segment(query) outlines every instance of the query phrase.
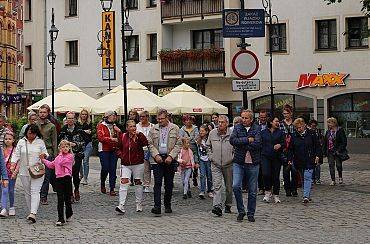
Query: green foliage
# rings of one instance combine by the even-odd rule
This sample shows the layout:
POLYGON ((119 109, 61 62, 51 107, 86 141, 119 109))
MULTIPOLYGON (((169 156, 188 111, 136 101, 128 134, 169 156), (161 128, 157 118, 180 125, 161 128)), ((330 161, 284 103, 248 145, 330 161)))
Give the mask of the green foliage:
POLYGON ((14 131, 14 133, 16 137, 16 138, 20 139, 18 138, 19 134, 20 131, 23 126, 23 125, 27 124, 27 118, 25 117, 21 117, 23 118, 15 119, 9 119, 9 123, 10 123, 14 131))
MULTIPOLYGON (((362 9, 361 9, 366 15, 370 16, 370 0, 360 0, 363 5, 362 9)), ((328 5, 334 3, 340 3, 343 1, 341 0, 324 0, 328 5)))

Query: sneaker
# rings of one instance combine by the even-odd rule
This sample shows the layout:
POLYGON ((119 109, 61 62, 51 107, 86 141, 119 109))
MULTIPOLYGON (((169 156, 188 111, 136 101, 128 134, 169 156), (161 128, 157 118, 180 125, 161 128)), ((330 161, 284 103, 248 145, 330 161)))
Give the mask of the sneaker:
POLYGON ((187 194, 188 198, 192 198, 192 194, 190 190, 187 192, 187 194))
POLYGON ((3 208, 0 213, 0 217, 4 218, 8 216, 8 213, 6 209, 4 208, 3 208))
POLYGON ((248 221, 251 222, 255 222, 255 220, 254 216, 250 215, 248 217, 248 221))
POLYGON ((40 204, 43 205, 48 205, 48 203, 47 198, 41 198, 40 200, 40 204))
POLYGON ((330 186, 335 186, 336 184, 335 180, 334 182, 333 180, 330 184, 330 186))
POLYGON ((279 197, 279 195, 274 195, 274 202, 277 203, 281 203, 281 201, 279 197))
POLYGON ((343 184, 343 178, 339 178, 339 184, 343 184))
POLYGON ((118 214, 125 214, 125 210, 124 206, 120 204, 121 205, 118 205, 115 209, 116 212, 117 210, 118 214))
POLYGON ((78 190, 76 191, 74 191, 74 197, 76 202, 79 202, 80 200, 80 194, 78 190))
POLYGON ((165 213, 172 213, 173 212, 171 207, 165 207, 165 213))
POLYGON ((265 194, 265 195, 263 199, 264 202, 269 203, 271 199, 271 192, 266 191, 265 194))
POLYGON ((61 221, 57 221, 56 224, 56 226, 63 226, 65 224, 61 221))
POLYGON ((143 190, 145 194, 146 193, 151 193, 152 192, 149 186, 145 186, 143 190))
POLYGON ((321 180, 317 180, 316 183, 317 185, 321 185, 321 180))
POLYGON ((214 196, 213 192, 209 192, 208 195, 209 198, 213 198, 214 196))
POLYGON ((237 217, 237 222, 242 222, 246 214, 247 213, 239 213, 237 217))
POLYGON ((222 211, 220 207, 215 207, 212 209, 212 213, 218 216, 219 217, 223 216, 222 215, 222 211))
POLYGON ((28 215, 27 220, 28 220, 32 223, 36 223, 36 215, 31 213, 31 214, 28 215))
POLYGON ((205 199, 205 193, 204 192, 200 192, 199 194, 199 198, 203 200, 205 199))
POLYGON ((10 207, 9 210, 9 216, 15 216, 16 212, 15 214, 15 207, 10 207))
POLYGON ((231 213, 229 214, 233 213, 231 211, 231 206, 225 206, 224 212, 227 213, 231 213))
POLYGON ((83 185, 88 185, 88 180, 86 178, 82 178, 81 183, 83 185))
POLYGON ((106 194, 106 192, 107 192, 105 187, 101 187, 101 193, 106 194))
POLYGON ((160 216, 161 214, 161 209, 156 207, 154 207, 151 209, 151 213, 155 214, 155 216, 160 216))
POLYGON ((183 194, 183 199, 187 199, 188 198, 187 194, 183 194))
POLYGON ((143 212, 142 203, 137 203, 136 206, 136 212, 143 212))
POLYGON ((309 203, 309 198, 305 197, 304 196, 302 203, 306 204, 309 203))

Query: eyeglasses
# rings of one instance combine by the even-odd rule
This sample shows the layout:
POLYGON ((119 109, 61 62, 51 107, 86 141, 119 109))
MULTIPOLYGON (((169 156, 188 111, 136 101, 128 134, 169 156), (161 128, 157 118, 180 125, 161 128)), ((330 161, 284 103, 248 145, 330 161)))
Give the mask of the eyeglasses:
POLYGON ((138 117, 143 118, 144 118, 148 116, 142 115, 138 117))

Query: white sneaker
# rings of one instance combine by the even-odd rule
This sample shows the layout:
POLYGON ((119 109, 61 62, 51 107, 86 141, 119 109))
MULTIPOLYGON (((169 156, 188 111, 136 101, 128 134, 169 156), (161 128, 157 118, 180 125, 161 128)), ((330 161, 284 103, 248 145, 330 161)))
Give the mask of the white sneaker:
POLYGON ((56 226, 63 226, 65 224, 60 221, 57 221, 56 224, 56 226))
POLYGON ((339 184, 343 184, 343 178, 339 178, 339 184))
POLYGON ((72 220, 72 216, 68 218, 67 217, 66 222, 71 222, 72 220))
POLYGON ((82 178, 81 183, 83 185, 88 185, 88 180, 86 178, 82 178))
POLYGON ((11 207, 10 209, 9 207, 9 216, 15 216, 15 207, 11 207))
POLYGON ((151 193, 152 191, 149 186, 145 186, 144 189, 144 193, 151 193))
POLYGON ((277 203, 281 203, 281 201, 278 195, 274 195, 274 202, 277 203))
POLYGON ((137 203, 136 206, 136 212, 142 212, 143 211, 142 204, 141 203, 137 203))
POLYGON ((334 182, 333 180, 330 184, 330 186, 335 186, 336 184, 335 180, 334 182))
POLYGON ((125 214, 125 210, 124 206, 120 204, 121 205, 118 205, 115 209, 116 212, 117 210, 118 214, 125 214))
POLYGON ((269 201, 270 203, 271 196, 271 192, 267 192, 266 190, 265 195, 263 199, 263 201, 268 203, 269 201))
POLYGON ((214 196, 213 192, 209 192, 208 195, 209 198, 213 198, 214 196))
POLYGON ((6 209, 4 209, 6 208, 2 209, 0 213, 0 217, 7 217, 8 215, 8 213, 6 209))

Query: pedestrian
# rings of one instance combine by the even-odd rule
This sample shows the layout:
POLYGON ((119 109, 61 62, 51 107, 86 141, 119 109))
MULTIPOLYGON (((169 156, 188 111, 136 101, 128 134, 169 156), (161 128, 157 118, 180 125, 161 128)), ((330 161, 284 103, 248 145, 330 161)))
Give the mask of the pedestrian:
POLYGON ((57 202, 58 219, 56 223, 57 226, 61 226, 65 224, 65 221, 70 222, 73 214, 72 206, 71 202, 72 188, 72 169, 74 162, 74 156, 73 156, 71 143, 67 140, 61 140, 58 147, 59 149, 59 153, 55 159, 55 160, 51 162, 47 160, 44 154, 40 154, 40 158, 42 162, 46 165, 46 167, 55 169, 56 178, 55 183, 57 194, 58 204, 57 202), (64 218, 64 205, 65 207, 65 218, 64 218))
POLYGON ((129 112, 129 118, 127 119, 132 120, 136 121, 135 122, 135 123, 139 123, 139 121, 140 121, 138 112, 134 109, 131 109, 129 112))
POLYGON ((280 185, 280 172, 283 162, 284 153, 282 154, 283 149, 285 145, 285 137, 284 132, 280 130, 279 125, 279 119, 276 117, 267 118, 266 129, 261 131, 261 153, 262 163, 261 163, 264 181, 265 191, 265 195, 263 199, 264 202, 270 202, 273 193, 274 201, 276 203, 280 203, 281 201, 279 197, 280 185))
POLYGON ((6 126, 7 119, 6 116, 0 114, 0 149, 1 149, 5 146, 4 141, 5 135, 7 132, 11 132, 6 126))
POLYGON ((81 128, 77 126, 75 119, 75 113, 70 111, 66 115, 66 124, 62 128, 59 137, 59 141, 66 140, 70 142, 70 146, 73 152, 74 156, 74 163, 72 169, 72 177, 74 189, 73 194, 71 194, 71 201, 72 203, 80 201, 80 191, 79 193, 80 179, 79 174, 82 163, 84 157, 85 143, 84 132, 81 128))
POLYGON ((199 130, 199 134, 196 140, 198 148, 199 161, 200 171, 200 189, 199 198, 201 199, 205 199, 206 187, 207 189, 207 193, 210 198, 213 198, 213 184, 212 180, 211 163, 208 156, 206 143, 208 139, 209 135, 209 129, 207 125, 202 125, 199 130))
POLYGON ((345 132, 343 128, 339 127, 336 118, 331 117, 327 119, 328 129, 326 132, 324 141, 323 150, 324 154, 328 159, 331 181, 330 185, 332 186, 336 185, 335 171, 335 167, 337 168, 339 180, 339 184, 343 184, 343 162, 349 158, 348 153, 346 148, 347 146, 347 138, 345 132))
POLYGON ((20 131, 19 136, 19 138, 23 138, 24 136, 25 129, 26 129, 28 125, 32 124, 36 124, 36 123, 38 119, 37 114, 35 112, 31 111, 28 114, 27 119, 28 117, 28 123, 24 125, 23 126, 20 131))
POLYGON ((109 184, 110 190, 109 192, 110 196, 117 196, 115 189, 117 162, 118 158, 116 154, 116 150, 118 149, 118 139, 120 135, 121 131, 115 123, 117 117, 115 111, 106 111, 104 120, 97 125, 97 137, 99 142, 98 146, 98 150, 101 166, 101 172, 100 176, 101 182, 101 193, 107 193, 105 183, 109 173, 109 184))
POLYGON ((85 109, 82 109, 80 113, 78 119, 77 124, 84 133, 85 145, 83 161, 83 164, 81 168, 80 173, 82 177, 81 184, 83 185, 87 185, 88 183, 89 167, 89 159, 91 155, 93 150, 92 143, 92 124, 89 112, 85 109))
POLYGON ((213 129, 210 133, 206 144, 208 148, 208 155, 211 162, 211 167, 213 183, 214 190, 213 205, 212 213, 218 216, 222 216, 222 195, 221 190, 224 181, 226 193, 225 206, 224 213, 231 213, 232 197, 232 183, 233 171, 232 165, 233 149, 230 143, 230 130, 228 127, 229 121, 227 115, 220 115, 218 119, 218 128, 213 129))
POLYGON ((234 148, 233 171, 233 190, 237 205, 238 213, 237 221, 242 222, 246 214, 247 216, 249 222, 255 222, 256 201, 257 195, 258 176, 261 159, 261 129, 257 122, 254 121, 253 116, 253 112, 250 110, 244 110, 241 112, 242 124, 236 125, 230 139, 230 143, 234 148), (248 187, 248 198, 247 213, 245 211, 242 195, 242 182, 244 177, 247 177, 248 187))
MULTIPOLYGON (((46 104, 42 105, 42 107, 46 109, 47 109, 47 119, 53 124, 54 124, 55 127, 58 134, 61 130, 62 125, 61 125, 51 112, 50 106, 46 104)), ((58 153, 57 151, 56 153, 58 153)))
POLYGON ((188 137, 184 137, 180 140, 182 140, 182 147, 178 156, 179 168, 180 168, 181 176, 183 187, 183 199, 191 198, 192 197, 191 192, 189 188, 189 181, 192 171, 192 170, 195 166, 194 157, 192 150, 190 148, 190 140, 188 137))
MULTIPOLYGON (((295 130, 291 138, 291 142, 289 148, 288 165, 294 165, 297 170, 303 175, 303 203, 306 204, 311 200, 312 176, 313 170, 315 166, 319 163, 320 150, 319 149, 319 142, 315 132, 308 129, 303 119, 298 117, 294 122, 295 130)), ((292 189, 295 191, 297 189, 292 189)))
POLYGON ((193 184, 194 188, 198 186, 198 180, 197 182, 199 163, 198 150, 196 142, 196 138, 198 137, 199 133, 198 127, 194 125, 195 119, 193 116, 187 115, 182 116, 182 120, 184 124, 181 128, 179 132, 180 139, 185 138, 183 137, 189 138, 190 145, 190 149, 191 149, 194 156, 194 162, 197 166, 198 167, 194 167, 192 174, 193 184))
POLYGON ((309 123, 309 129, 315 132, 317 137, 318 138, 320 147, 319 146, 320 151, 319 162, 315 167, 313 173, 312 179, 314 184, 316 184, 320 185, 321 183, 321 166, 323 163, 323 153, 322 149, 324 145, 324 137, 321 130, 318 127, 318 122, 314 119, 312 119, 309 123))
POLYGON ((153 167, 154 179, 154 206, 151 211, 155 215, 161 215, 161 194, 162 182, 164 178, 164 190, 165 188, 164 199, 165 213, 172 213, 171 203, 174 181, 173 183, 175 171, 178 165, 175 160, 180 150, 181 142, 179 139, 179 129, 177 125, 169 122, 168 117, 168 112, 164 109, 160 109, 157 114, 157 118, 158 124, 151 128, 148 138, 150 153, 151 151, 151 156, 150 161, 153 167))
MULTIPOLYGON (((293 123, 294 122, 293 115, 293 107, 287 104, 283 106, 283 115, 284 119, 280 122, 280 129, 284 132, 285 136, 285 147, 283 150, 283 154, 284 152, 286 158, 288 155, 288 148, 290 147, 291 139, 292 136, 295 131, 295 129, 293 123)), ((298 186, 297 175, 298 173, 294 166, 295 165, 289 165, 286 161, 283 165, 283 171, 284 187, 286 194, 287 198, 292 196, 297 198, 298 194, 296 190, 298 186)))
POLYGON ((30 167, 36 166, 40 171, 43 165, 40 161, 39 156, 41 154, 45 154, 47 158, 49 156, 39 128, 37 125, 31 124, 26 129, 24 138, 18 141, 16 148, 12 155, 11 162, 12 164, 19 163, 19 176, 22 183, 28 209, 30 213, 27 218, 31 223, 36 223, 36 215, 39 207, 40 201, 40 193, 41 187, 44 181, 44 175, 39 178, 32 178, 34 177, 30 172, 30 167))
POLYGON ((217 128, 219 125, 219 114, 216 112, 214 112, 211 117, 212 123, 211 121, 212 127, 212 129, 217 128))
MULTIPOLYGON (((144 193, 150 193, 151 191, 150 187, 151 181, 151 169, 149 160, 150 156, 150 152, 148 147, 147 146, 143 148, 144 150, 144 177, 143 181, 144 193)), ((147 111, 141 111, 139 115, 140 121, 136 126, 138 132, 142 132, 148 140, 148 137, 150 130, 154 125, 153 124, 149 122, 149 112, 147 111)))
MULTIPOLYGON (((57 148, 58 144, 57 139, 58 139, 56 126, 49 120, 50 116, 53 118, 50 114, 50 107, 44 103, 39 109, 39 116, 38 120, 36 124, 37 124, 42 135, 42 138, 48 151, 49 156, 48 160, 52 161, 54 159, 58 152, 57 148)), ((52 186, 55 192, 55 185, 54 187, 55 177, 55 173, 53 169, 45 168, 45 174, 44 181, 42 185, 40 194, 41 198, 40 200, 42 205, 47 205, 48 203, 47 199, 49 188, 49 184, 53 185, 52 186)))
MULTIPOLYGON (((266 110, 263 109, 259 111, 258 123, 262 131, 267 128, 267 124, 268 114, 266 110)), ((260 165, 258 179, 258 186, 259 192, 258 190, 258 195, 265 195, 265 189, 264 178, 262 169, 262 165, 260 165)))
POLYGON ((15 140, 13 132, 7 132, 4 139, 5 145, 1 153, 3 156, 3 160, 5 163, 8 181, 8 186, 4 187, 4 185, 1 186, 2 193, 1 200, 1 208, 0 217, 4 217, 8 216, 15 216, 14 197, 14 192, 16 180, 17 175, 19 171, 19 164, 11 164, 11 158, 15 148, 15 140), (9 203, 9 209, 8 206, 8 201, 9 203))
POLYGON ((136 203, 136 212, 142 212, 143 188, 144 164, 144 152, 143 148, 148 146, 148 142, 144 134, 137 131, 136 124, 135 120, 128 120, 126 123, 126 132, 122 134, 119 140, 119 154, 121 159, 120 176, 119 204, 115 209, 119 214, 123 214, 126 212, 125 207, 126 200, 130 183, 131 175, 134 182, 133 182, 136 187, 135 191, 136 203))
POLYGON ((236 116, 235 118, 234 116, 233 123, 232 127, 230 127, 230 132, 232 135, 232 132, 236 124, 238 124, 242 123, 242 118, 240 116, 236 116))

